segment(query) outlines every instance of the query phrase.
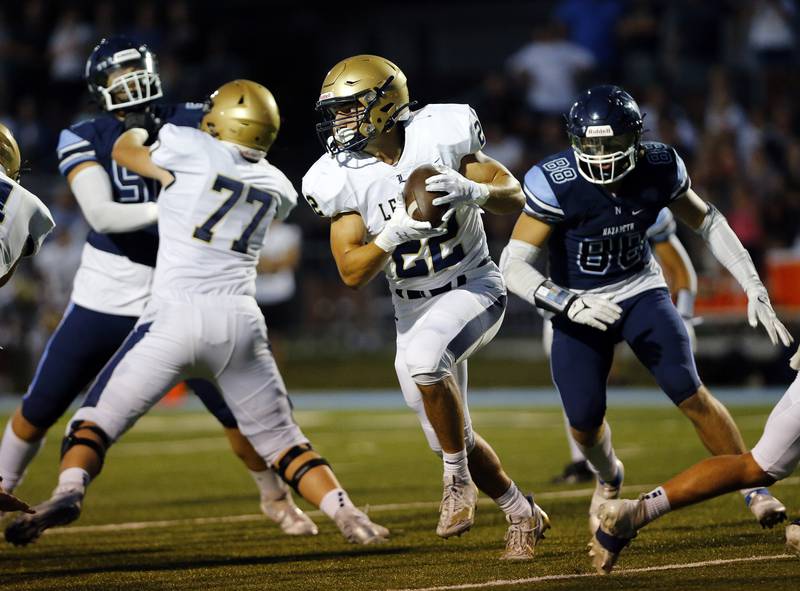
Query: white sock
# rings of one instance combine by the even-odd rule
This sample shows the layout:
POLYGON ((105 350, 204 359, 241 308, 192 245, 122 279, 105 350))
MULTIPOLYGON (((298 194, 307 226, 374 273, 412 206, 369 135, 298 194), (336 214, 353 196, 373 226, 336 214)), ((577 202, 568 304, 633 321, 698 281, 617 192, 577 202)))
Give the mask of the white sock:
POLYGON ((571 433, 571 429, 566 415, 564 412, 564 419, 566 430, 566 436, 570 452, 571 462, 574 463, 585 461, 585 458, 580 448, 571 433))
POLYGON ((325 494, 320 503, 319 507, 329 518, 333 519, 337 511, 342 508, 354 506, 349 497, 343 488, 335 488, 325 494))
POLYGON ((637 528, 641 527, 667 513, 671 510, 670 504, 665 491, 660 485, 652 491, 642 496, 639 502, 644 509, 644 515, 637 515, 637 521, 641 521, 641 524, 637 524, 637 528))
POLYGON ((69 492, 79 492, 85 495, 85 490, 89 483, 91 478, 87 471, 81 468, 75 467, 64 469, 60 474, 57 486, 52 495, 55 496, 69 492))
POLYGON ((263 471, 257 471, 249 470, 249 471, 259 490, 261 499, 271 501, 279 499, 284 497, 288 491, 288 487, 274 470, 268 469, 263 471))
POLYGON ((468 468, 467 453, 465 448, 455 453, 449 453, 443 452, 444 478, 448 481, 452 476, 456 476, 459 480, 471 480, 468 468))
MULTIPOLYGON (((750 488, 744 489, 739 490, 739 492, 742 496, 746 498, 751 493, 765 489, 765 487, 758 487, 754 488, 750 488)), ((4 480, 5 479, 5 475, 1 472, 0 471, 0 475, 3 475, 4 480)))
POLYGON ((531 505, 525 497, 519 490, 513 481, 508 490, 502 495, 494 500, 504 513, 513 521, 517 522, 525 519, 529 519, 532 515, 532 509, 531 505))
POLYGON ((32 443, 26 441, 17 436, 12 427, 12 421, 8 420, 0 446, 0 474, 3 478, 2 485, 6 492, 12 492, 20 483, 27 467, 37 454, 44 443, 44 438, 36 442, 32 443))
POLYGON ((613 482, 618 474, 617 458, 612 446, 610 425, 604 421, 603 435, 598 443, 590 447, 586 447, 576 442, 586 459, 594 470, 604 482, 613 482))

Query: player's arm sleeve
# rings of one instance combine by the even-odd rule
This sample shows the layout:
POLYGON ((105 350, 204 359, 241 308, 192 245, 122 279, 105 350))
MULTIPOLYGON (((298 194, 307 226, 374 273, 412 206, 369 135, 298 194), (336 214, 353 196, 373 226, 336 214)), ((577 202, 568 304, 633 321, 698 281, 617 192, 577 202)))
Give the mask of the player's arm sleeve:
POLYGON ((59 171, 65 177, 78 165, 84 162, 98 162, 97 155, 93 144, 87 136, 90 134, 80 128, 74 129, 65 129, 61 131, 59 138, 57 149, 57 155, 59 163, 59 171))
POLYGON ((512 239, 502 252, 499 266, 507 285, 508 290, 540 309, 557 314, 565 313, 577 296, 575 293, 557 285, 535 268, 535 263, 541 252, 540 248, 523 240, 512 239))
POLYGON ((284 178, 278 200, 278 204, 276 212, 276 219, 281 221, 285 220, 296 206, 297 205, 298 195, 291 182, 288 178, 284 178))
POLYGON ((157 139, 150 147, 150 154, 152 162, 157 166, 169 171, 181 170, 185 166, 188 155, 192 153, 198 134, 203 133, 190 127, 181 127, 168 122, 161 128, 157 139))
POLYGON ((524 212, 528 215, 551 225, 560 223, 564 220, 565 214, 555 193, 546 178, 544 172, 537 164, 527 172, 524 179, 523 188, 526 200, 524 212))
POLYGON ((55 225, 51 213, 44 203, 31 193, 20 187, 15 187, 7 183, 1 183, 0 188, 0 201, 5 202, 9 199, 18 200, 11 213, 5 215, 0 224, 0 239, 2 243, 0 250, 2 257, 0 261, 0 275, 4 276, 9 273, 20 258, 24 256, 31 256, 37 253, 47 235, 51 232, 55 225))
POLYGON ((734 276, 745 292, 762 287, 763 285, 751 258, 748 252, 727 222, 726 218, 712 204, 707 204, 708 210, 697 232, 701 235, 718 261, 734 276))
POLYGON ((660 210, 656 220, 646 231, 646 238, 653 243, 660 243, 668 241, 672 235, 676 233, 676 224, 674 216, 670 210, 665 207, 660 210))
POLYGON ((70 186, 89 225, 96 231, 102 233, 117 233, 135 231, 151 225, 157 221, 157 205, 153 202, 126 204, 118 203, 113 201, 111 182, 107 173, 100 165, 87 167, 77 172, 70 182, 70 186))
POLYGON ((486 143, 485 136, 479 119, 474 109, 468 106, 468 131, 470 140, 469 143, 468 154, 473 154, 483 149, 486 143))
POLYGON ((307 203, 318 216, 331 219, 341 213, 357 211, 354 196, 346 189, 343 176, 339 174, 339 170, 316 170, 313 166, 303 178, 301 191, 307 203))

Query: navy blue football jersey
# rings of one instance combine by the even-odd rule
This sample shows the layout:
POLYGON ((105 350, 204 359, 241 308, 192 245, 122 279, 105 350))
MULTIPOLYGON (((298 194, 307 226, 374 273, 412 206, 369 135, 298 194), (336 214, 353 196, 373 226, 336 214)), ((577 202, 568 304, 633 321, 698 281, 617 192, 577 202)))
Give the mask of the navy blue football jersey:
POLYGON ((656 223, 660 211, 691 187, 685 164, 672 147, 656 142, 645 142, 634 169, 622 179, 614 194, 600 185, 591 183, 579 174, 573 150, 569 149, 547 157, 527 172, 524 183, 526 198, 525 213, 552 225, 553 229, 548 245, 550 274, 553 281, 563 287, 584 290, 596 288, 626 280, 643 270, 652 257, 647 238, 648 229, 656 223))
MULTIPOLYGON (((108 174, 111 181, 113 200, 119 203, 140 203, 156 200, 160 187, 154 179, 145 179, 121 166, 111 159, 111 152, 115 141, 124 131, 124 123, 109 113, 95 118, 77 123, 61 132, 57 149, 60 173, 65 176, 80 163, 90 161, 99 163, 108 174)), ((150 227, 132 232, 105 234, 90 230, 87 239, 88 243, 100 250, 127 257, 134 262, 155 267, 158 244, 157 224, 150 227)), ((202 103, 182 103, 173 105, 154 105, 150 107, 163 122, 181 126, 198 127, 203 115, 202 103)))

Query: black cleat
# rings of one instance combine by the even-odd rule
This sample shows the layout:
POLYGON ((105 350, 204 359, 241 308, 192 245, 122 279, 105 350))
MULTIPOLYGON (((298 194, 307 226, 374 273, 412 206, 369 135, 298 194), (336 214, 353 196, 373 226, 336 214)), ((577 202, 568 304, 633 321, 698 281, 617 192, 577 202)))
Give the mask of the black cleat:
POLYGON ((58 526, 66 525, 76 520, 80 516, 83 494, 76 492, 70 492, 52 498, 34 507, 35 514, 22 514, 12 521, 5 529, 5 540, 16 546, 24 546, 38 539, 45 530, 58 526))

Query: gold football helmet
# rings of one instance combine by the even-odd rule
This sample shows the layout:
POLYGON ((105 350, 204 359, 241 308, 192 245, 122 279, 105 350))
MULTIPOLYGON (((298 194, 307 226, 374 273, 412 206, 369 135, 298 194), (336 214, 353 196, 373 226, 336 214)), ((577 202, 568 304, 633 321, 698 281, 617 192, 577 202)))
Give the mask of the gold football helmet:
POLYGON ((21 154, 17 143, 11 131, 4 125, 0 123, 0 164, 8 177, 15 181, 19 180, 21 161, 21 154))
POLYGON ((324 79, 316 108, 322 115, 323 121, 316 125, 318 137, 327 150, 332 154, 342 151, 359 151, 374 137, 391 129, 401 117, 406 116, 410 106, 406 75, 393 63, 383 57, 372 55, 357 55, 341 61, 332 68, 324 79))
POLYGON ((280 119, 278 107, 272 93, 265 87, 252 81, 240 79, 226 83, 211 94, 206 105, 206 111, 199 128, 218 139, 228 141, 252 149, 267 152, 277 136, 280 125, 280 119))

